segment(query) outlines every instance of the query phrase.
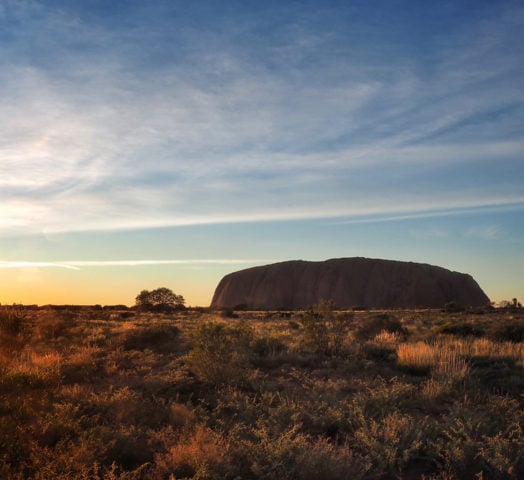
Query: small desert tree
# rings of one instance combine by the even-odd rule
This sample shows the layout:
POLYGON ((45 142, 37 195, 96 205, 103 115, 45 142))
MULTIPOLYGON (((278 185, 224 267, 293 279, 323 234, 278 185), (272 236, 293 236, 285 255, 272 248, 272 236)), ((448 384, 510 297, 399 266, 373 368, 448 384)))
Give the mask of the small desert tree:
POLYGON ((173 291, 165 287, 161 287, 151 291, 143 290, 136 296, 136 306, 140 309, 148 311, 163 311, 175 309, 181 309, 185 308, 185 300, 183 296, 175 294, 173 291))

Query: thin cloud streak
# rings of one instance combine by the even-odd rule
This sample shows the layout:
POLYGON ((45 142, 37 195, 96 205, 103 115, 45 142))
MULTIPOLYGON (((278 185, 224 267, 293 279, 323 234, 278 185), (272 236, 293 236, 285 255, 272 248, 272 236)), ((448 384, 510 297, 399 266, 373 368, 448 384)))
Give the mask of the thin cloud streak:
POLYGON ((175 219, 167 217, 161 218, 150 218, 142 220, 130 220, 126 219, 121 223, 117 222, 110 214, 106 224, 100 220, 73 228, 61 229, 59 225, 48 224, 41 230, 48 233, 64 233, 76 231, 110 231, 137 230, 170 227, 184 227, 202 225, 238 224, 247 223, 334 219, 345 219, 334 222, 341 224, 373 223, 378 222, 397 221, 409 219, 454 216, 475 213, 484 213, 503 210, 524 210, 524 197, 450 199, 437 201, 433 200, 422 201, 415 199, 403 198, 386 206, 381 201, 358 203, 357 198, 352 207, 341 207, 337 205, 322 205, 305 209, 300 207, 277 208, 264 212, 233 213, 226 215, 219 213, 207 216, 189 215, 175 219))
POLYGON ((389 222, 429 218, 467 215, 491 213, 496 212, 524 210, 524 198, 515 198, 513 202, 511 199, 503 199, 499 202, 472 204, 465 204, 461 207, 457 206, 453 209, 448 208, 442 209, 437 208, 433 210, 427 210, 423 207, 419 210, 405 211, 401 214, 395 215, 392 211, 392 215, 384 215, 374 216, 370 218, 355 218, 336 222, 336 224, 349 224, 372 223, 389 222))
MULTIPOLYGON (((77 198, 62 206, 61 218, 54 218, 50 212, 53 207, 44 205, 34 205, 34 210, 29 202, 11 204, 1 217, 0 231, 26 233, 36 232, 61 233, 80 231, 113 231, 149 229, 167 227, 181 227, 205 225, 265 222, 296 220, 341 219, 335 223, 370 223, 411 219, 449 216, 505 210, 520 210, 524 208, 524 196, 487 197, 480 195, 453 198, 453 194, 447 194, 445 198, 426 198, 422 200, 414 196, 396 194, 395 200, 384 201, 379 197, 375 199, 352 198, 346 201, 325 203, 326 199, 322 195, 315 199, 316 205, 308 208, 299 205, 279 206, 268 206, 265 211, 260 211, 258 205, 252 205, 252 209, 239 207, 235 212, 211 212, 206 215, 201 215, 196 212, 178 216, 157 210, 151 204, 151 215, 146 218, 140 216, 138 211, 133 209, 133 205, 108 205, 103 218, 96 215, 98 202, 90 205, 84 197, 77 198), (85 207, 84 218, 82 222, 75 221, 78 211, 85 207), (90 209, 94 206, 96 210, 91 214, 90 209), (342 207, 340 203, 349 203, 342 207), (29 213, 29 218, 23 218, 29 213)), ((164 192, 161 198, 165 202, 169 202, 169 196, 164 192)))
POLYGON ((79 270, 79 268, 69 264, 58 262, 43 262, 21 261, 0 261, 0 269, 25 268, 62 268, 72 270, 79 270))
POLYGON ((61 268, 75 270, 79 270, 83 267, 129 267, 146 266, 169 265, 226 265, 249 264, 256 264, 276 261, 265 259, 170 259, 168 260, 119 260, 87 261, 81 260, 50 262, 26 261, 0 261, 0 269, 17 268, 61 268))

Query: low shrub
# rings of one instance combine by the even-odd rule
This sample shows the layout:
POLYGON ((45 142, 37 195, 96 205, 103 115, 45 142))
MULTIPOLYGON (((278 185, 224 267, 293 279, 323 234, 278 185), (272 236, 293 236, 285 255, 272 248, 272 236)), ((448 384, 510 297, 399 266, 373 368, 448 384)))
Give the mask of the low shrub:
POLYGON ((251 347, 254 353, 260 357, 268 357, 276 355, 286 351, 287 347, 279 338, 272 336, 263 336, 255 339, 252 343, 251 347))
POLYGON ((317 354, 332 355, 338 355, 342 352, 343 344, 346 338, 350 323, 353 318, 351 314, 336 314, 333 310, 332 302, 322 301, 303 314, 301 321, 304 330, 302 344, 310 351, 317 354))
POLYGON ((35 333, 39 338, 44 339, 56 339, 65 332, 66 328, 66 323, 60 318, 56 316, 51 316, 47 315, 37 321, 35 325, 35 333))
POLYGON ((443 312, 450 313, 454 313, 461 312, 465 311, 465 307, 459 303, 455 302, 452 301, 445 304, 442 310, 443 312))
POLYGON ((400 478, 403 471, 409 463, 420 458, 423 445, 427 432, 427 420, 418 420, 413 416, 396 412, 391 412, 381 419, 366 419, 363 424, 355 433, 355 447, 362 459, 362 463, 366 469, 366 478, 400 478))
POLYGON ((329 343, 328 320, 321 315, 313 311, 311 311, 304 314, 301 321, 304 329, 304 332, 302 342, 303 346, 314 353, 329 354, 329 343))
POLYGON ((171 445, 165 445, 165 453, 157 454, 155 460, 155 466, 152 473, 155 478, 185 478, 190 479, 227 478, 226 473, 231 467, 228 463, 228 445, 223 436, 214 432, 200 423, 194 428, 186 428, 176 438, 171 445))
POLYGON ((222 323, 212 322, 207 322, 200 325, 195 332, 192 339, 193 347, 186 359, 191 370, 201 381, 217 385, 236 382, 240 380, 244 369, 248 366, 251 354, 250 345, 253 338, 253 330, 246 325, 234 326, 228 326, 222 323))
POLYGON ((469 478, 512 479, 523 478, 524 472, 524 444, 523 413, 515 400, 506 397, 490 396, 484 404, 480 404, 473 407, 467 404, 456 404, 441 426, 441 435, 433 442, 442 473, 447 476, 441 478, 469 478))
POLYGON ((403 336, 407 333, 400 320, 395 316, 391 314, 379 314, 371 317, 361 319, 353 333, 355 339, 363 341, 372 339, 383 332, 397 333, 403 336))
POLYGON ((504 322, 500 322, 493 325, 487 332, 487 337, 497 341, 517 342, 524 342, 524 319, 515 319, 504 322))
POLYGON ((221 317, 226 318, 237 318, 239 317, 232 308, 225 307, 220 309, 220 313, 221 317))
POLYGON ((445 324, 440 326, 437 330, 436 333, 453 335, 463 337, 471 336, 476 337, 482 336, 484 332, 482 328, 476 325, 470 323, 460 322, 454 323, 450 322, 446 322, 445 324))
POLYGON ((23 329, 24 325, 24 321, 26 317, 26 313, 23 306, 14 304, 12 306, 8 306, 0 307, 0 332, 10 335, 17 335, 21 333, 23 329))
POLYGON ((158 323, 150 325, 141 328, 137 328, 127 331, 124 335, 123 344, 124 350, 142 350, 149 349, 158 352, 166 352, 173 348, 173 341, 179 336, 179 330, 175 325, 158 323))
POLYGON ((362 348, 362 352, 363 352, 366 358, 376 361, 381 361, 385 362, 394 361, 396 359, 396 355, 394 345, 390 345, 383 343, 370 342, 365 344, 362 348))
POLYGON ((16 389, 51 388, 58 385, 62 380, 61 370, 62 356, 56 352, 51 352, 40 354, 33 351, 23 351, 4 371, 0 383, 5 387, 16 389))
POLYGON ((363 478, 362 465, 355 460, 350 449, 344 444, 338 445, 323 438, 315 438, 301 432, 299 428, 295 426, 281 432, 273 432, 263 426, 258 426, 240 436, 239 441, 232 442, 229 449, 232 462, 235 466, 231 478, 239 478, 295 480, 313 480, 319 479, 332 480, 346 478, 358 480, 363 478))

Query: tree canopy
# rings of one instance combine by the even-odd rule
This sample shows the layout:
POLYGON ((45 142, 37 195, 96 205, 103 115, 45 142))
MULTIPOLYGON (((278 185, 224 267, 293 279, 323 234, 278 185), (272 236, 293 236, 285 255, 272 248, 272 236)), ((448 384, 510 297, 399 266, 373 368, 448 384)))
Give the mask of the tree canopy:
POLYGON ((161 287, 151 291, 143 290, 136 296, 136 306, 141 309, 148 310, 159 311, 157 310, 181 309, 185 308, 185 300, 183 296, 175 294, 171 289, 165 287, 161 287))

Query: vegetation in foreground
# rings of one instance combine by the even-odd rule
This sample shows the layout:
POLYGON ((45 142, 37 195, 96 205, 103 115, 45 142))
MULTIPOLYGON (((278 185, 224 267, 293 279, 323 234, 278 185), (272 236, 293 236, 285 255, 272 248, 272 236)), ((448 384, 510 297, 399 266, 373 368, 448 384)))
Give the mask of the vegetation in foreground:
POLYGON ((334 312, 325 303, 308 312, 238 312, 235 319, 208 312, 184 311, 161 313, 94 308, 46 309, 0 308, 0 478, 11 479, 383 479, 524 479, 524 316, 521 310, 483 313, 423 311, 371 312, 334 312))

